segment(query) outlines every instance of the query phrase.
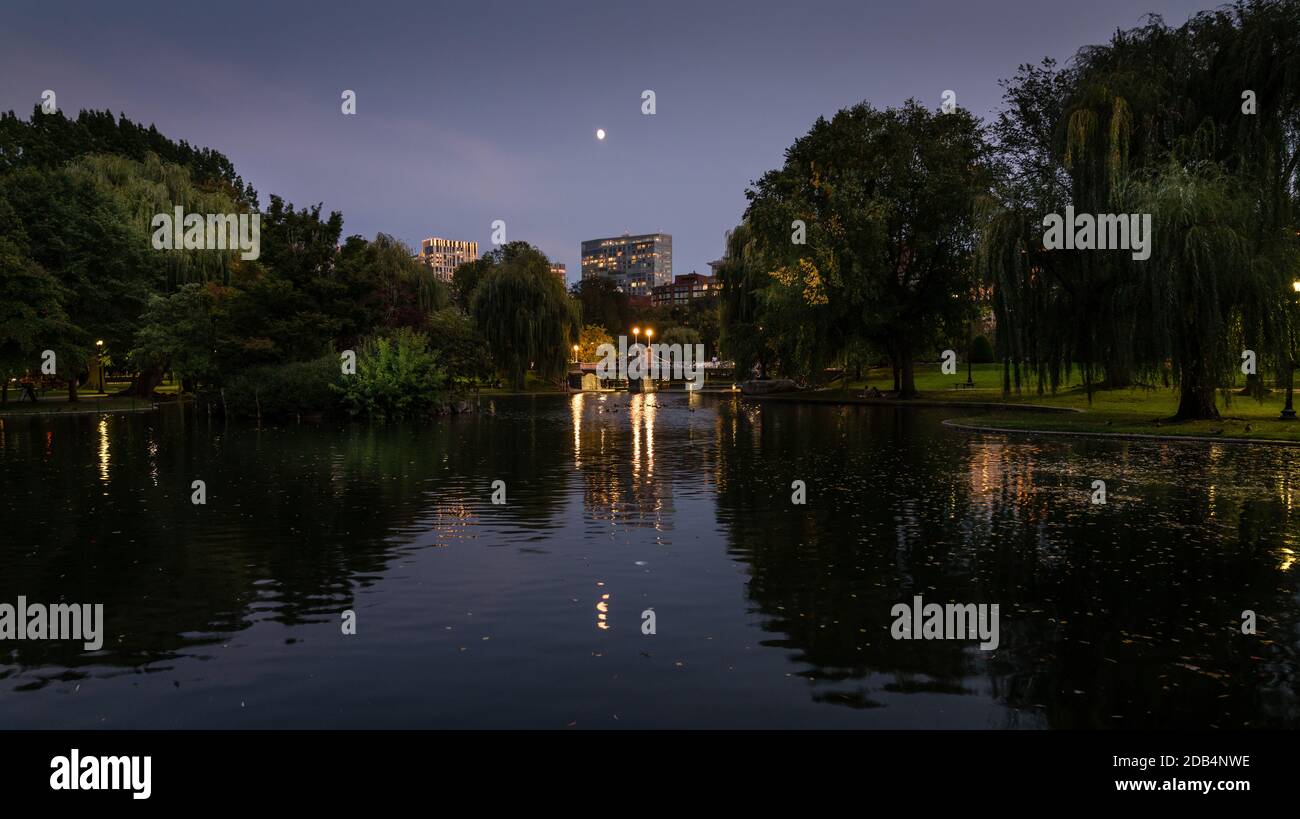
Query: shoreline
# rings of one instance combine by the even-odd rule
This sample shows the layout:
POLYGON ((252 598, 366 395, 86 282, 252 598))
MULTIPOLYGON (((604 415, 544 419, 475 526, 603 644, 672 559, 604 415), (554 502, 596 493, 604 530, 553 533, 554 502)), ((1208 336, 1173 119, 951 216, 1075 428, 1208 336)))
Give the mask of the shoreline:
POLYGON ((1216 436, 1164 434, 1079 431, 1069 430, 1044 430, 981 426, 962 422, 956 419, 946 419, 941 423, 946 427, 974 432, 1005 434, 1040 435, 1148 441, 1165 441, 1186 443, 1255 444, 1273 446, 1300 447, 1300 441, 1260 438, 1241 438, 1216 436))
POLYGON ((989 410, 1022 411, 1045 413, 1087 413, 1084 409, 1037 404, 1017 404, 983 401, 950 401, 922 398, 916 399, 868 398, 842 397, 809 398, 806 393, 777 393, 765 395, 741 395, 747 399, 843 405, 855 405, 888 407, 909 406, 966 408, 989 410))
POLYGON ((141 406, 114 407, 93 409, 59 409, 9 410, 0 405, 0 419, 7 418, 32 417, 53 417, 148 412, 157 411, 160 405, 156 402, 140 402, 141 406))

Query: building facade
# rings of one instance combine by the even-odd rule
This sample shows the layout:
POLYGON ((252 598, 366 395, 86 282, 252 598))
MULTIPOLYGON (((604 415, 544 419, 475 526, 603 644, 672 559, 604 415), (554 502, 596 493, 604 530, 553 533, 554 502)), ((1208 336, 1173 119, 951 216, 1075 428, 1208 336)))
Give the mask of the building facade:
POLYGON ((652 292, 652 303, 654 307, 681 305, 688 303, 693 299, 710 297, 718 294, 722 286, 713 277, 691 272, 693 273, 676 276, 671 284, 655 287, 652 292))
POLYGON ((551 273, 557 276, 562 284, 567 284, 567 269, 565 263, 552 262, 550 268, 551 273))
POLYGON ((655 287, 668 284, 672 281, 672 238, 670 234, 655 233, 586 240, 581 245, 581 274, 583 279, 602 277, 612 280, 619 290, 631 296, 650 297, 655 287))
POLYGON ((416 258, 430 268, 435 278, 445 282, 450 282, 455 268, 463 263, 476 260, 478 256, 478 244, 473 241, 461 241, 432 237, 422 240, 420 251, 416 258))

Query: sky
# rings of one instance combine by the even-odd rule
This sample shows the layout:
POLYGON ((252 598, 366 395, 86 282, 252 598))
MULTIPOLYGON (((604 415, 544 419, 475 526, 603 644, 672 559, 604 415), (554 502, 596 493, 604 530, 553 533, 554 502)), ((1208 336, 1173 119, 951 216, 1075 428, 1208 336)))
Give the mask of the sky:
POLYGON ((741 221, 748 184, 782 163, 785 149, 820 117, 865 100, 880 108, 912 97, 936 109, 945 90, 955 91, 957 104, 989 119, 1001 100, 997 80, 1011 76, 1019 64, 1051 56, 1061 61, 1156 12, 1174 26, 1214 0, 848 0, 709 0, 642 2, 547 0, 443 2, 181 2, 0 0, 0 108, 28 116, 45 89, 55 90, 60 110, 109 109, 180 139, 222 151, 266 204, 272 192, 299 206, 318 203, 344 214, 344 235, 388 233, 416 248, 425 236, 479 241, 480 253, 489 249, 494 219, 506 222, 506 240, 528 240, 578 279, 581 240, 658 230, 673 235, 674 273, 703 272, 722 252, 725 231, 741 221), (343 91, 356 93, 356 116, 341 113, 343 91), (644 90, 655 91, 655 115, 641 114, 644 90))

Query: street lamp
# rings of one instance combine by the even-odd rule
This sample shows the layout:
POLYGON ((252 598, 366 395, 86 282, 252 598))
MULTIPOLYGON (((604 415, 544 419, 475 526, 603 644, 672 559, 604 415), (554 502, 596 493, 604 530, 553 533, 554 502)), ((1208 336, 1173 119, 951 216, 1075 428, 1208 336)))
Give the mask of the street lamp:
POLYGON ((974 384, 972 375, 973 361, 972 351, 973 345, 973 319, 968 319, 968 332, 967 347, 966 351, 968 363, 968 375, 966 384, 968 388, 973 388, 974 384))
MULTIPOLYGON (((1280 420, 1296 420, 1297 414, 1293 406, 1293 394, 1295 362, 1292 349, 1288 349, 1287 384, 1285 405, 1280 414, 1280 420)), ((1300 295, 1300 280, 1293 281, 1293 291, 1300 295)))
POLYGON ((576 364, 579 360, 579 345, 575 344, 572 347, 574 355, 574 361, 576 364))
MULTIPOLYGON (((649 355, 652 356, 652 351, 648 348, 652 343, 652 339, 655 331, 651 328, 646 328, 647 342, 647 348, 643 351, 643 356, 649 355)), ((646 362, 648 364, 652 364, 653 360, 651 356, 651 360, 646 362)))
POLYGON ((98 392, 102 393, 106 393, 106 387, 104 369, 104 358, 103 354, 104 342, 101 338, 96 341, 97 353, 96 359, 97 369, 98 392))

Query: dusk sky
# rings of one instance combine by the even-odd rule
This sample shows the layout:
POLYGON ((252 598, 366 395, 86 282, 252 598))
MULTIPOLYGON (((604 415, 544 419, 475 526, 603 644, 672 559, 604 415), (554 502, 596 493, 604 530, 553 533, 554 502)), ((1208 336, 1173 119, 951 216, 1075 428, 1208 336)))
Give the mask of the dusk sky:
POLYGON ((27 117, 45 89, 53 89, 64 113, 106 108, 159 128, 165 135, 223 151, 266 203, 273 192, 300 206, 318 202, 345 215, 344 235, 390 233, 415 248, 424 236, 476 240, 488 251, 492 220, 505 219, 508 239, 532 242, 578 279, 581 240, 624 233, 667 231, 674 239, 674 273, 708 272, 707 263, 722 253, 723 234, 741 218, 748 183, 782 162, 783 151, 819 117, 863 100, 885 107, 912 97, 937 108, 944 88, 956 91, 958 104, 986 118, 999 102, 997 80, 1046 55, 1066 60, 1082 45, 1103 41, 1118 27, 1134 27, 1150 11, 1177 25, 1212 0, 1095 0, 1085 4, 1032 0, 876 2, 489 2, 334 3, 4 2, 0 17, 0 107, 27 117), (342 90, 357 92, 357 116, 340 113, 342 90), (644 88, 658 96, 655 116, 640 114, 644 88))

